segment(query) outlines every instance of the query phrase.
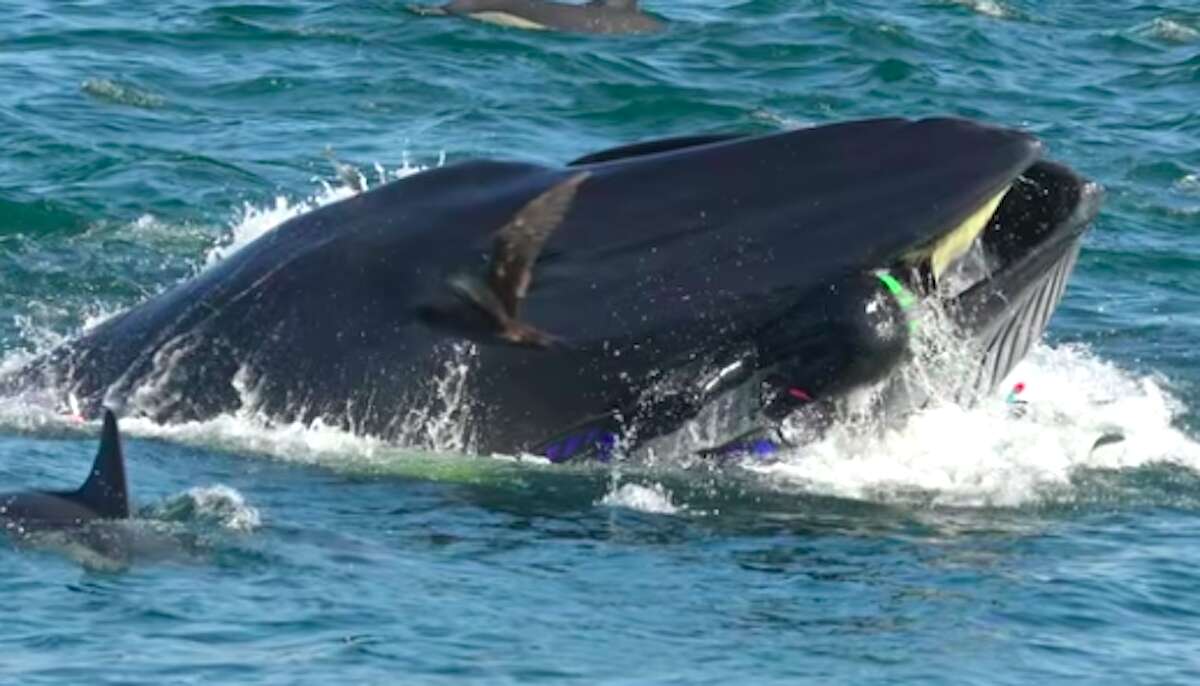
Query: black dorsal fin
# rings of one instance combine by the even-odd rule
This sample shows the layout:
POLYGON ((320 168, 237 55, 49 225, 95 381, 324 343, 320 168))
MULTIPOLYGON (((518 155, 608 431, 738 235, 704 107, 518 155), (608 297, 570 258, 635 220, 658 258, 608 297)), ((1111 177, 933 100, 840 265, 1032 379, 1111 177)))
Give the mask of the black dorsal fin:
POLYGON ((95 512, 101 518, 123 519, 129 517, 129 504, 126 474, 120 435, 116 419, 112 412, 106 409, 104 415, 100 446, 88 478, 79 490, 72 495, 73 499, 95 512))

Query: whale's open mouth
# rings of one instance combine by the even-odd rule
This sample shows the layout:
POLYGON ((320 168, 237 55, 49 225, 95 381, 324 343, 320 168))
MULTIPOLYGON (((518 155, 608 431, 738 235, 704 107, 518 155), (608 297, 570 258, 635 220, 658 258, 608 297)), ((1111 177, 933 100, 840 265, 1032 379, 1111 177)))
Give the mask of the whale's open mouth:
MULTIPOLYGON (((896 372, 915 355, 923 313, 933 307, 947 314, 961 350, 978 351, 978 370, 967 372, 948 389, 964 401, 999 384, 1041 336, 1062 295, 1079 250, 1081 239, 1099 209, 1103 189, 1056 162, 1037 160, 1013 176, 970 191, 983 200, 960 212, 945 230, 924 232, 932 238, 902 250, 893 262, 865 274, 855 274, 800 301, 793 312, 763 332, 758 341, 760 351, 765 351, 767 395, 763 402, 767 415, 776 420, 814 401, 836 401, 852 389, 897 379, 896 372)), ((890 387, 885 402, 893 408, 923 404, 923 392, 890 387)))
MULTIPOLYGON (((947 391, 967 402, 999 384, 1040 338, 1060 300, 1079 251, 1081 239, 1098 212, 1104 190, 1056 162, 1038 160, 1016 176, 998 192, 990 195, 961 221, 924 244, 907 250, 895 265, 878 273, 888 275, 900 310, 919 303, 945 311, 964 350, 978 351, 977 371, 956 380, 947 391)), ((866 318, 853 328, 857 335, 848 338, 860 360, 846 368, 859 371, 843 376, 840 389, 884 380, 916 352, 912 335, 918 323, 899 311, 872 314, 868 304, 866 318), (906 332, 899 329, 902 320, 910 325, 906 332)), ((924 403, 923 394, 906 388, 901 395, 908 405, 924 403)))
POLYGON ((934 281, 939 293, 954 298, 956 324, 978 342, 984 352, 972 390, 989 389, 1001 381, 1040 337, 1061 298, 1080 248, 1082 237, 1098 213, 1104 191, 1098 184, 1085 180, 1060 164, 1039 160, 1016 179, 981 232, 961 255, 934 281))
POLYGON ((989 281, 1000 279, 1023 263, 1046 251, 1066 252, 1075 244, 1097 212, 1102 194, 1100 187, 1079 177, 1067 168, 1053 162, 1039 161, 1015 178, 1012 183, 990 198, 958 225, 928 244, 909 252, 903 259, 913 277, 914 285, 921 293, 946 299, 959 298, 973 289, 985 287, 989 281))

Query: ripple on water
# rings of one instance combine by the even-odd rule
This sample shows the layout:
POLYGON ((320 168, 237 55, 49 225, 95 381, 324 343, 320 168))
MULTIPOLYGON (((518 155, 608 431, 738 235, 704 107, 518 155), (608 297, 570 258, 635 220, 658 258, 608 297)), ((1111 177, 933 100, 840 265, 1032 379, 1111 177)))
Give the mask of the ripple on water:
POLYGON ((648 513, 661 514, 675 514, 684 509, 672 502, 672 494, 663 485, 655 483, 648 486, 632 483, 626 483, 619 486, 615 485, 597 504, 616 508, 625 508, 648 513))
POLYGON ((1009 18, 1013 16, 1012 10, 1004 4, 995 0, 952 0, 956 4, 966 7, 979 14, 996 18, 1009 18))
POLYGON ((218 484, 205 487, 195 487, 143 510, 142 516, 165 521, 206 524, 237 532, 251 532, 262 525, 260 511, 247 503, 243 495, 229 486, 218 484))
POLYGON ((99 100, 111 103, 146 109, 155 109, 163 107, 167 104, 166 99, 160 95, 127 83, 105 78, 92 78, 84 81, 81 86, 83 92, 99 100))
POLYGON ((1190 44, 1200 39, 1200 31, 1187 23, 1164 17, 1159 17, 1136 28, 1134 33, 1168 44, 1190 44))
POLYGON ((1200 196, 1200 174, 1191 173, 1179 179, 1174 185, 1177 190, 1186 194, 1200 196))

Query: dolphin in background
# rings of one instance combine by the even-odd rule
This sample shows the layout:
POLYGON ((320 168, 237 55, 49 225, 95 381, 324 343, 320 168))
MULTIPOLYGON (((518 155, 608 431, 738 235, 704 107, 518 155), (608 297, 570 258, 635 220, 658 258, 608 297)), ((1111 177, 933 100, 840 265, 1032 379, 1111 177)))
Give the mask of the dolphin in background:
POLYGON ((130 511, 124 459, 117 422, 112 412, 105 409, 100 446, 88 478, 79 489, 71 491, 27 491, 0 494, 0 521, 6 529, 23 532, 30 529, 61 529, 81 526, 97 520, 129 519, 130 511))
POLYGON ((503 26, 531 30, 553 30, 594 34, 622 34, 651 33, 661 31, 664 27, 662 22, 640 11, 637 0, 594 0, 582 5, 576 5, 540 0, 452 0, 443 6, 410 5, 409 9, 417 14, 435 16, 456 15, 503 26))

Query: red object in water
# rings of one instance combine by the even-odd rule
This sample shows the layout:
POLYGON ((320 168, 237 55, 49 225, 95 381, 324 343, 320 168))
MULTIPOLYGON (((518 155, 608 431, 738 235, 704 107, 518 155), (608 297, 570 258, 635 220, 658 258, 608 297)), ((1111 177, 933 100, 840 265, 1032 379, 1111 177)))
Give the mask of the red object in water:
POLYGON ((1022 382, 1018 382, 1014 387, 1012 393, 1014 394, 1018 394, 1022 393, 1025 389, 1025 384, 1022 382))
POLYGON ((792 387, 787 392, 794 398, 807 402, 811 402, 812 400, 811 396, 806 392, 800 388, 792 387))

